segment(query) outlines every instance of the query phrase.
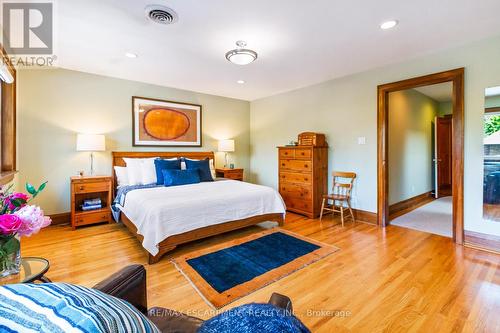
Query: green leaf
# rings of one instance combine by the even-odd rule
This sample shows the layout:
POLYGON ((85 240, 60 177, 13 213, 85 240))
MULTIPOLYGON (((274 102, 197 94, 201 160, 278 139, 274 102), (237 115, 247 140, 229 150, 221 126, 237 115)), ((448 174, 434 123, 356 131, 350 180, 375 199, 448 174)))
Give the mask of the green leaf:
POLYGON ((31 195, 35 195, 37 192, 34 186, 28 183, 26 183, 26 188, 27 192, 31 194, 31 195))
POLYGON ((14 253, 20 249, 20 242, 16 237, 12 237, 4 243, 1 248, 5 253, 10 254, 14 253))
POLYGON ((39 186, 39 187, 37 191, 38 193, 44 190, 46 186, 47 182, 47 181, 43 183, 39 186))
POLYGON ((26 200, 25 199, 17 198, 16 199, 12 199, 11 198, 10 203, 16 207, 20 207, 25 204, 26 204, 26 200))

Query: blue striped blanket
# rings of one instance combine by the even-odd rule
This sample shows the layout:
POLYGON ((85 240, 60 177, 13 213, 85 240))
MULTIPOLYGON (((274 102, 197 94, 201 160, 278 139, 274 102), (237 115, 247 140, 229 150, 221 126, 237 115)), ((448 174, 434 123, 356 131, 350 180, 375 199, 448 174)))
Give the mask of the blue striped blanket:
POLYGON ((123 186, 119 188, 118 189, 114 200, 111 207, 113 217, 116 222, 120 222, 120 216, 121 212, 120 207, 124 206, 127 193, 128 193, 133 190, 147 188, 152 188, 162 186, 164 185, 151 184, 147 184, 149 185, 135 185, 123 186))
POLYGON ((0 287, 0 332, 52 332, 56 333, 77 332, 125 332, 129 333, 138 332, 161 332, 144 315, 127 302, 96 290, 74 285, 59 283, 49 283, 45 284, 13 284, 0 287))

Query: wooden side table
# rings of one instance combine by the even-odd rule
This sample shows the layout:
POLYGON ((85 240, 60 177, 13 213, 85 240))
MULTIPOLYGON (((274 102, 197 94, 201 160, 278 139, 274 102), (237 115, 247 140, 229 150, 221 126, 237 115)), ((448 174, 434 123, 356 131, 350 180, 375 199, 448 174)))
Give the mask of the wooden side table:
POLYGON ((216 171, 216 176, 235 180, 243 181, 244 171, 244 169, 240 168, 231 169, 227 168, 217 168, 216 171))
POLYGON ((71 178, 71 220, 73 231, 76 227, 104 222, 112 223, 112 219, 110 207, 112 203, 112 178, 109 176, 75 176, 71 178), (102 204, 102 208, 100 209, 85 211, 82 210, 83 201, 87 199, 94 199, 99 198, 102 204))

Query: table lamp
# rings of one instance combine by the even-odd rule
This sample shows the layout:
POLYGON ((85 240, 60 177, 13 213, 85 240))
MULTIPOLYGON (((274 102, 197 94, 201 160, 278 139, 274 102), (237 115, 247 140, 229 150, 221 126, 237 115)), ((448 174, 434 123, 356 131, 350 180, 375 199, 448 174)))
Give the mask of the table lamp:
POLYGON ((90 174, 93 175, 94 173, 94 168, 93 164, 94 160, 94 152, 101 151, 105 151, 105 135, 89 134, 77 134, 77 146, 76 151, 85 151, 90 152, 91 162, 90 174))
POLYGON ((224 167, 227 168, 228 164, 228 152, 233 152, 235 151, 235 147, 234 140, 220 140, 218 143, 218 151, 220 152, 224 152, 225 154, 225 163, 224 167))

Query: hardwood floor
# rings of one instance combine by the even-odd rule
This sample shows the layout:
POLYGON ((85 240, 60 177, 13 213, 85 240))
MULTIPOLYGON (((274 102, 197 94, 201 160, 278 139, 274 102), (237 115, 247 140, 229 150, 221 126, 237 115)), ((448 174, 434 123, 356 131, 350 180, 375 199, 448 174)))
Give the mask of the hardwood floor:
MULTIPOLYGON (((243 303, 267 301, 273 291, 288 295, 293 301, 296 314, 313 332, 380 332, 384 331, 407 332, 500 332, 500 256, 455 245, 451 239, 390 225, 385 230, 369 224, 347 222, 345 229, 338 225, 339 219, 326 216, 322 222, 288 213, 284 228, 308 237, 339 247, 341 250, 227 306, 223 310, 243 303)), ((27 256, 42 256, 50 259, 51 267, 47 275, 54 281, 61 281, 91 286, 127 264, 141 263, 147 266, 149 306, 163 306, 207 319, 215 314, 185 279, 166 258, 149 267, 145 253, 137 240, 122 225, 112 224, 86 227, 72 232, 70 225, 48 227, 37 235, 22 240, 22 255, 27 256)), ((174 256, 261 230, 260 225, 179 247, 173 252, 174 256)))

